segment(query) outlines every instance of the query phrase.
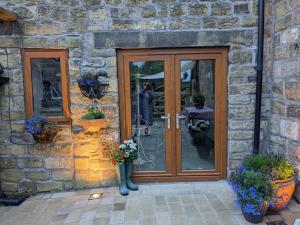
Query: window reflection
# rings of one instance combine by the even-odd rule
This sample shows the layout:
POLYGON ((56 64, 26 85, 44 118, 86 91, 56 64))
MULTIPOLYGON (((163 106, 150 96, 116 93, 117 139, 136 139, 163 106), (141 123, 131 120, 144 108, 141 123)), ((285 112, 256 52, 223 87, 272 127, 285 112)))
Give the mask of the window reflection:
POLYGON ((181 109, 182 113, 185 117, 182 121, 181 127, 182 131, 182 170, 197 170, 210 169, 214 168, 214 154, 215 156, 214 147, 214 76, 215 60, 186 60, 181 62, 181 109))
POLYGON ((147 61, 145 62, 136 62, 130 63, 131 96, 132 122, 132 130, 134 138, 138 146, 138 158, 135 162, 135 169, 142 171, 165 171, 165 121, 160 118, 165 112, 164 89, 164 61, 147 61))
POLYGON ((62 116, 63 114, 62 106, 61 79, 60 62, 60 58, 31 58, 31 71, 33 99, 34 113, 44 116, 48 117, 55 116, 62 116))

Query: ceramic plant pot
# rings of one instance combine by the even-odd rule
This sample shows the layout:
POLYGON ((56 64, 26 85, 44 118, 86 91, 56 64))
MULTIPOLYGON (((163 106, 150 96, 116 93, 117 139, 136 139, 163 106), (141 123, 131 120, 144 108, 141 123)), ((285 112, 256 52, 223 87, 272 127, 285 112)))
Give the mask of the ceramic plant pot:
POLYGON ((244 212, 242 209, 242 212, 244 217, 248 222, 256 224, 261 223, 267 211, 269 204, 268 202, 264 202, 263 206, 259 209, 258 210, 258 215, 254 215, 251 213, 244 212))
POLYGON ((105 119, 101 119, 87 120, 82 119, 81 118, 80 123, 85 130, 89 132, 98 132, 98 131, 106 126, 106 121, 105 119))
POLYGON ((276 192, 276 199, 273 204, 269 206, 269 210, 272 211, 279 211, 285 208, 287 208, 286 207, 288 203, 291 199, 295 189, 295 180, 293 176, 292 178, 285 180, 280 180, 274 181, 275 188, 276 192))

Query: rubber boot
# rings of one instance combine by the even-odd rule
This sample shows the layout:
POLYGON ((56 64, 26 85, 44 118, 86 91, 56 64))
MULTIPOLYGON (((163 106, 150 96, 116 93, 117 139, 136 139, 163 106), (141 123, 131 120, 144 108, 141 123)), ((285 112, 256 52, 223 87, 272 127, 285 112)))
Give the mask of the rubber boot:
POLYGON ((133 169, 133 162, 131 160, 127 160, 125 161, 126 169, 126 180, 128 189, 132 190, 133 191, 134 191, 138 190, 138 185, 134 184, 131 180, 131 176, 133 169))
POLYGON ((119 191, 121 195, 128 195, 128 191, 126 183, 126 174, 125 163, 120 163, 119 166, 120 182, 119 187, 119 191))

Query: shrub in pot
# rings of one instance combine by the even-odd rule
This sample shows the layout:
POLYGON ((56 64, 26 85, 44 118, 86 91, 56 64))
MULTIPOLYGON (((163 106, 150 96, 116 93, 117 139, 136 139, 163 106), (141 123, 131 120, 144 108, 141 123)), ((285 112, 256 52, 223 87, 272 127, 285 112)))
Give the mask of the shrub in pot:
POLYGON ((198 109, 202 109, 204 107, 205 101, 205 96, 201 94, 195 94, 193 97, 194 106, 198 109))
POLYGON ((263 219, 267 210, 269 203, 269 201, 273 198, 274 194, 274 188, 272 184, 266 175, 262 173, 251 170, 247 171, 248 170, 240 170, 230 176, 230 183, 233 190, 237 197, 236 204, 241 210, 245 219, 249 222, 254 223, 260 223, 263 219))
POLYGON ((276 194, 274 198, 270 203, 269 209, 273 211, 278 211, 285 208, 290 200, 293 194, 295 187, 295 178, 294 180, 295 171, 291 163, 286 159, 283 156, 270 154, 261 154, 257 155, 253 155, 246 158, 244 162, 246 168, 249 169, 262 172, 262 173, 266 174, 274 185, 275 186, 276 194))
POLYGON ((105 127, 106 125, 105 116, 104 112, 98 109, 99 108, 95 106, 91 106, 89 107, 88 108, 88 112, 81 118, 80 122, 84 129, 90 132, 96 132, 105 127))
POLYGON ((53 122, 49 121, 45 118, 39 117, 41 116, 34 115, 33 117, 25 122, 25 128, 27 132, 32 134, 35 140, 40 143, 45 143, 43 144, 54 142, 57 136, 61 131, 62 129, 59 127, 53 122))

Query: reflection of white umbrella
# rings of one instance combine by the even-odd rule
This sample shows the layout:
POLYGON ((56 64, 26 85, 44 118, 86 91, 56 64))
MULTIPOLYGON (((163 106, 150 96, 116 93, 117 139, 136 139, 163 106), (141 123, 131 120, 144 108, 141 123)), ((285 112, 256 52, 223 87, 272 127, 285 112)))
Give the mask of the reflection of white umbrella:
MULTIPOLYGON (((181 61, 181 80, 184 76, 184 73, 187 72, 188 76, 186 79, 183 80, 187 81, 185 82, 190 81, 191 70, 195 65, 195 61, 181 61)), ((163 79, 164 77, 164 72, 161 72, 156 74, 150 75, 142 76, 142 74, 140 74, 138 75, 140 79, 146 80, 163 79)))
POLYGON ((163 79, 164 77, 164 72, 162 72, 152 75, 148 75, 140 78, 146 80, 159 79, 163 79))

